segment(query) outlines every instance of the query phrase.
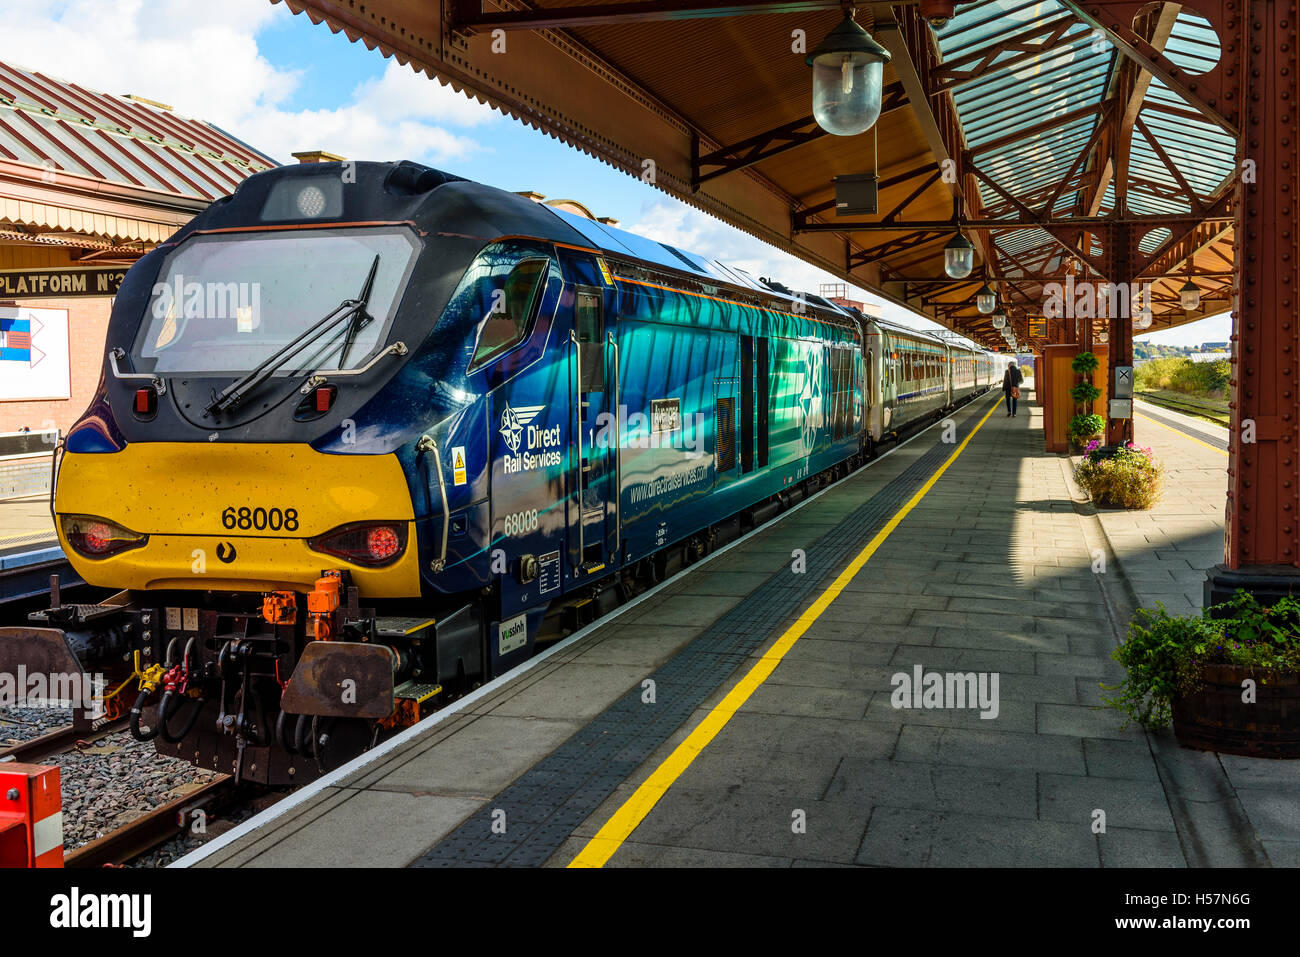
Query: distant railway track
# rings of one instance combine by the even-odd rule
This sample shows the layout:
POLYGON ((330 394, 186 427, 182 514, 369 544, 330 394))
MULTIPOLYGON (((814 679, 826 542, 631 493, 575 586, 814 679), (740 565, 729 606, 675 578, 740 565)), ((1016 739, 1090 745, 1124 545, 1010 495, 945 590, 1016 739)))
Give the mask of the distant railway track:
POLYGON ((1171 398, 1164 394, 1146 393, 1139 392, 1135 397, 1151 405, 1165 408, 1201 419, 1222 427, 1229 424, 1223 420, 1216 411, 1190 402, 1183 402, 1171 398))

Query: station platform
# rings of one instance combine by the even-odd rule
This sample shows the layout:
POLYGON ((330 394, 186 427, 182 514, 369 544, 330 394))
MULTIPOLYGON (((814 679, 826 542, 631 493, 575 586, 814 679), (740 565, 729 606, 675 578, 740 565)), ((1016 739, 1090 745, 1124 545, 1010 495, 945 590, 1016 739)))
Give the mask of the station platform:
POLYGON ((58 542, 50 512, 48 492, 40 494, 0 499, 0 556, 35 550, 52 545, 57 546, 58 542))
POLYGON ((1181 750, 1169 731, 1150 735, 1100 704, 1098 684, 1123 677, 1110 655, 1136 606, 1162 600, 1198 607, 1203 568, 1220 561, 1226 457, 1169 425, 1137 421, 1139 442, 1153 445, 1171 472, 1164 502, 1150 513, 1098 513, 1071 482, 1071 460, 1044 452, 1041 413, 1027 389, 1017 418, 1006 417, 999 394, 981 398, 896 450, 529 663, 199 848, 173 866, 219 867, 454 866, 1169 866, 1300 864, 1300 822, 1293 797, 1300 765, 1181 750), (917 673, 976 673, 984 700, 900 701, 917 673), (1093 572, 1097 548, 1107 557, 1103 572, 1093 572))

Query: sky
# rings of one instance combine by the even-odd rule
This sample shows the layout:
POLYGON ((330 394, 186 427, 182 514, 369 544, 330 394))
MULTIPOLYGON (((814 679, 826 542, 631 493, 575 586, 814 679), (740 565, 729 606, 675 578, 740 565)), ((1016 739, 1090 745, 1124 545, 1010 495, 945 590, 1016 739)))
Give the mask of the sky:
MULTIPOLYGON (((266 0, 220 0, 216 3, 170 0, 4 0, 4 26, 0 33, 0 59, 106 92, 136 95, 168 104, 181 114, 210 122, 283 163, 293 163, 292 152, 320 149, 353 159, 412 160, 511 191, 533 190, 549 198, 577 199, 599 216, 614 217, 620 227, 812 292, 837 279, 564 144, 365 47, 266 0)), ((1151 336, 1174 336, 1180 345, 1227 339, 1227 316, 1151 336)), ((938 325, 893 304, 884 304, 885 316, 918 328, 937 329, 938 325)), ((862 289, 857 297, 877 301, 862 289)))
POLYGON ((1141 342, 1177 346, 1197 346, 1209 342, 1228 342, 1231 334, 1231 313, 1223 313, 1216 316, 1194 322, 1169 330, 1135 336, 1135 342, 1141 342))

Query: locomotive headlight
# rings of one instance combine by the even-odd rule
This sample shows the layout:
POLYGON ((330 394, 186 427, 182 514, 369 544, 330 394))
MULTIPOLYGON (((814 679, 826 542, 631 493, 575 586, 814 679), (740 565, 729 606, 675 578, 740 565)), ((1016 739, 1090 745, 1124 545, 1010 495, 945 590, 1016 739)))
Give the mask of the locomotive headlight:
POLYGON ((391 564, 397 560, 405 550, 407 538, 407 527, 405 522, 362 522, 342 526, 307 541, 308 546, 314 550, 339 557, 355 564, 372 567, 379 567, 391 564))
POLYGON ((343 194, 341 177, 325 176, 315 173, 309 176, 300 176, 285 178, 271 187, 260 216, 263 221, 291 221, 309 219, 335 219, 343 216, 343 194))
POLYGON ((325 194, 317 186, 306 186, 298 194, 296 200, 297 209, 305 217, 315 218, 323 212, 326 204, 325 194))
POLYGON ((89 558, 103 558, 145 544, 147 536, 135 533, 114 522, 93 516, 72 514, 61 516, 61 523, 65 538, 77 553, 89 558))
POLYGON ((374 561, 384 561, 398 554, 402 548, 397 532, 390 526, 375 526, 367 531, 366 547, 368 556, 374 561))

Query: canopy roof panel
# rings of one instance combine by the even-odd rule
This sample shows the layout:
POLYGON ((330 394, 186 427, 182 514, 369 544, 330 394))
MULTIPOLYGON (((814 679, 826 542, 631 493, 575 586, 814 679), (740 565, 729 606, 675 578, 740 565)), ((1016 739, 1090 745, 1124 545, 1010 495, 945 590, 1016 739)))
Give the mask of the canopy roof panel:
MULTIPOLYGON (((1229 308, 1231 290, 1218 255, 1231 249, 1230 201, 1225 185, 1235 157, 1235 134, 1166 70, 1143 63, 1120 33, 1073 0, 979 0, 961 3, 945 27, 932 30, 914 3, 858 5, 855 16, 889 52, 882 117, 873 131, 849 138, 824 134, 811 118, 811 76, 803 57, 842 19, 840 0, 535 0, 526 4, 452 0, 437 6, 420 0, 283 0, 290 6, 638 177, 651 163, 657 187, 855 285, 863 286, 989 344, 1001 342, 972 300, 982 282, 996 279, 1020 341, 1028 341, 1026 318, 1041 307, 1044 285, 1071 274, 1108 279, 1123 235, 1133 244, 1127 268, 1162 288, 1192 272, 1205 293, 1202 309, 1191 315, 1158 296, 1156 325, 1178 324, 1229 308), (876 214, 836 217, 834 177, 872 172, 880 177, 876 214), (977 246, 978 271, 962 282, 944 276, 942 248, 960 226, 977 246), (493 30, 506 31, 508 54, 492 53, 493 30)), ((1148 50, 1189 71, 1214 70, 1219 46, 1209 23, 1178 4, 1155 2, 1138 11, 1131 29, 1148 50)))

